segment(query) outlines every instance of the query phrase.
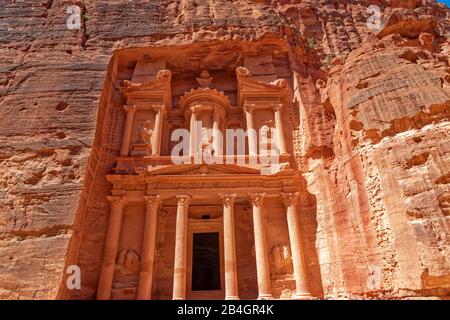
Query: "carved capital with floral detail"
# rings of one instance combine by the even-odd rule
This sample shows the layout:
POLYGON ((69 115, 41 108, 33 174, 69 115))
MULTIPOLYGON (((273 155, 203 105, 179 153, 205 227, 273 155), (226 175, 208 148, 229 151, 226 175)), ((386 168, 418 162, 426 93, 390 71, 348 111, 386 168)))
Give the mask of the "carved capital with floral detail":
POLYGON ((250 203, 255 207, 260 208, 262 207, 264 196, 265 198, 265 193, 251 193, 250 195, 249 193, 249 197, 250 203))
POLYGON ((244 103, 243 107, 244 111, 249 113, 252 114, 255 108, 255 104, 248 103, 244 103))
POLYGON ((278 104, 271 104, 271 106, 275 113, 276 112, 280 112, 282 110, 283 106, 284 105, 280 103, 278 104))
POLYGON ((160 195, 153 195, 149 196, 144 196, 144 200, 147 207, 150 208, 154 208, 159 206, 161 202, 160 197, 160 195))
POLYGON ((299 196, 299 193, 297 192, 295 193, 281 193, 281 198, 286 208, 293 206, 294 206, 297 204, 299 196))
POLYGON ((113 208, 114 207, 123 206, 125 204, 125 200, 123 196, 107 196, 107 198, 110 202, 113 208))
POLYGON ((155 105, 152 105, 153 110, 154 110, 159 113, 161 113, 159 114, 165 113, 166 109, 165 105, 159 104, 155 105))
POLYGON ((220 196, 222 200, 225 207, 230 208, 234 206, 235 200, 237 196, 236 194, 221 194, 218 196, 220 196))
POLYGON ((192 196, 190 195, 180 195, 176 196, 178 207, 184 207, 188 206, 192 198, 192 196))

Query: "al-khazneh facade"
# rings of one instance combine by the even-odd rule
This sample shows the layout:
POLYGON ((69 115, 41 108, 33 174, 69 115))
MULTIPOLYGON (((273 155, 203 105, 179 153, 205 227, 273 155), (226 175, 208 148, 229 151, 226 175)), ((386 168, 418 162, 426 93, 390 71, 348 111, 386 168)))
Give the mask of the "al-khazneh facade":
POLYGON ((299 193, 296 186, 298 172, 295 168, 289 116, 293 98, 292 90, 287 80, 256 77, 245 67, 237 67, 233 73, 236 88, 231 95, 215 88, 215 79, 206 69, 197 75, 193 87, 179 97, 175 108, 173 101, 172 71, 163 69, 148 75, 148 70, 156 65, 151 62, 141 62, 136 65, 132 80, 119 82, 124 104, 124 123, 120 152, 116 166, 106 178, 113 186, 109 199, 111 206, 97 295, 98 299, 124 298, 149 299, 239 299, 242 292, 245 298, 271 299, 282 298, 311 299, 299 221, 299 193), (226 129, 263 132, 263 136, 248 134, 245 149, 239 149, 237 140, 235 152, 227 152, 226 142, 215 137, 217 133, 225 135, 226 129), (182 164, 175 164, 171 153, 177 142, 172 140, 173 132, 181 127, 190 131, 189 151, 182 164), (261 143, 277 151, 279 163, 271 174, 263 174, 265 163, 251 162, 261 154, 261 143), (210 164, 195 159, 196 153, 203 152, 205 147, 210 147, 217 162, 210 164), (202 124, 200 130, 196 130, 196 123, 202 124), (214 130, 212 135, 204 134, 208 130, 214 130))

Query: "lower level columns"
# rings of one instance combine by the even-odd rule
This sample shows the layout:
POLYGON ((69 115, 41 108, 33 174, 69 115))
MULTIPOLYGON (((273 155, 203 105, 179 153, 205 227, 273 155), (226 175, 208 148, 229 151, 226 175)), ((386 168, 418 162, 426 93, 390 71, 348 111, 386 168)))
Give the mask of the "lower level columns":
POLYGON ((269 266, 265 233, 264 227, 263 210, 262 212, 263 205, 264 193, 256 193, 254 194, 249 194, 249 199, 253 208, 253 223, 254 227, 255 249, 258 289, 258 300, 273 299, 270 279, 269 266))
POLYGON ((109 196, 108 199, 111 203, 111 210, 107 232, 105 241, 103 262, 101 270, 97 295, 97 300, 109 300, 111 297, 112 285, 117 254, 120 236, 122 220, 123 210, 125 202, 122 196, 109 196))
POLYGON ((221 195, 224 205, 223 211, 224 233, 224 256, 225 264, 224 262, 225 272, 225 300, 239 300, 238 287, 237 268, 236 251, 235 236, 234 213, 234 206, 236 195, 221 195))
POLYGON ((174 271, 173 294, 173 300, 186 300, 186 284, 187 262, 187 248, 188 226, 188 208, 191 197, 190 195, 180 195, 176 197, 178 202, 177 210, 176 225, 175 255, 174 264, 174 271))
POLYGON ((144 233, 142 247, 141 270, 140 268, 139 282, 137 296, 137 300, 147 300, 151 299, 152 284, 153 276, 153 269, 155 253, 157 217, 158 209, 160 202, 160 196, 146 196, 144 198, 146 206, 146 212, 144 226, 144 233))
POLYGON ((293 264, 294 273, 296 284, 296 293, 295 298, 300 299, 309 299, 312 297, 310 292, 304 258, 304 254, 302 246, 301 234, 296 206, 298 199, 298 193, 281 193, 282 199, 287 211, 287 218, 290 242, 293 264))

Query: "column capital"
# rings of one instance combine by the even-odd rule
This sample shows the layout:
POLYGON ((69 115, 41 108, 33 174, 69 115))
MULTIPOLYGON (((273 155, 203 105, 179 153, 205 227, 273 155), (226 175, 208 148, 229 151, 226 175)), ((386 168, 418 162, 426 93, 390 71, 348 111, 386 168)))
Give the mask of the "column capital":
POLYGON ((178 195, 176 196, 177 202, 179 207, 186 207, 190 202, 193 196, 184 194, 185 195, 178 195))
POLYGON ((254 110, 256 105, 254 104, 248 103, 244 103, 243 107, 244 111, 244 112, 248 112, 248 113, 252 114, 254 110))
POLYGON ((253 207, 254 206, 259 208, 262 206, 264 197, 265 197, 265 193, 250 193, 248 196, 250 201, 253 207))
POLYGON ((275 104, 271 104, 271 106, 275 113, 276 112, 280 112, 283 107, 283 104, 281 103, 273 103, 275 104))
POLYGON ((163 114, 161 113, 165 113, 166 109, 166 106, 162 104, 154 104, 156 105, 152 105, 152 108, 157 112, 163 114))
POLYGON ((112 206, 123 206, 125 204, 125 200, 124 196, 107 196, 107 199, 111 202, 112 206))
POLYGON ((143 197, 146 205, 148 207, 157 207, 161 203, 160 196, 161 195, 151 195, 149 196, 145 196, 143 197))
POLYGON ((129 113, 133 113, 134 114, 136 112, 137 108, 137 106, 135 105, 124 105, 124 110, 129 113))
POLYGON ((225 207, 232 207, 234 205, 235 201, 235 198, 238 196, 235 194, 219 194, 219 195, 221 198, 225 207))
POLYGON ((299 194, 300 193, 297 192, 293 193, 281 193, 281 198, 286 208, 296 205, 298 200, 299 194))

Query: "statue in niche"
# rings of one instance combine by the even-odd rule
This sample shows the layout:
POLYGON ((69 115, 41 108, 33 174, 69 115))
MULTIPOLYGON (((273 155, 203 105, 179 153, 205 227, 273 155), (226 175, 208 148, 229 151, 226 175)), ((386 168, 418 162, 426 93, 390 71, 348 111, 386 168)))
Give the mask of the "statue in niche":
POLYGON ((151 146, 151 141, 153 133, 153 130, 151 129, 152 125, 150 120, 147 120, 140 123, 138 128, 138 132, 140 140, 141 143, 146 144, 150 144, 151 146))
POLYGON ((260 130, 261 138, 261 143, 263 146, 267 146, 268 142, 269 144, 270 129, 267 125, 263 125, 260 130))
POLYGON ((138 136, 138 142, 133 145, 133 149, 132 154, 134 156, 147 156, 152 154, 152 138, 154 132, 152 128, 152 121, 148 120, 138 122, 137 132, 138 136))
POLYGON ((202 70, 199 78, 197 78, 197 81, 200 87, 203 88, 209 88, 211 85, 213 80, 213 76, 212 78, 207 70, 202 70))
POLYGON ((274 153, 272 152, 276 152, 276 145, 274 144, 273 137, 274 136, 273 131, 273 127, 271 127, 272 122, 268 121, 260 128, 259 132, 260 142, 260 153, 262 154, 269 155, 274 153))
POLYGON ((205 127, 202 127, 201 132, 201 140, 200 147, 202 151, 210 147, 213 141, 213 137, 211 133, 211 130, 205 127))
POLYGON ((138 253, 135 250, 131 249, 124 249, 119 253, 117 261, 117 265, 122 269, 129 271, 139 271, 140 267, 140 257, 138 253))
POLYGON ((292 259, 290 249, 288 245, 276 245, 272 248, 271 252, 273 264, 273 275, 284 275, 292 273, 292 259))

